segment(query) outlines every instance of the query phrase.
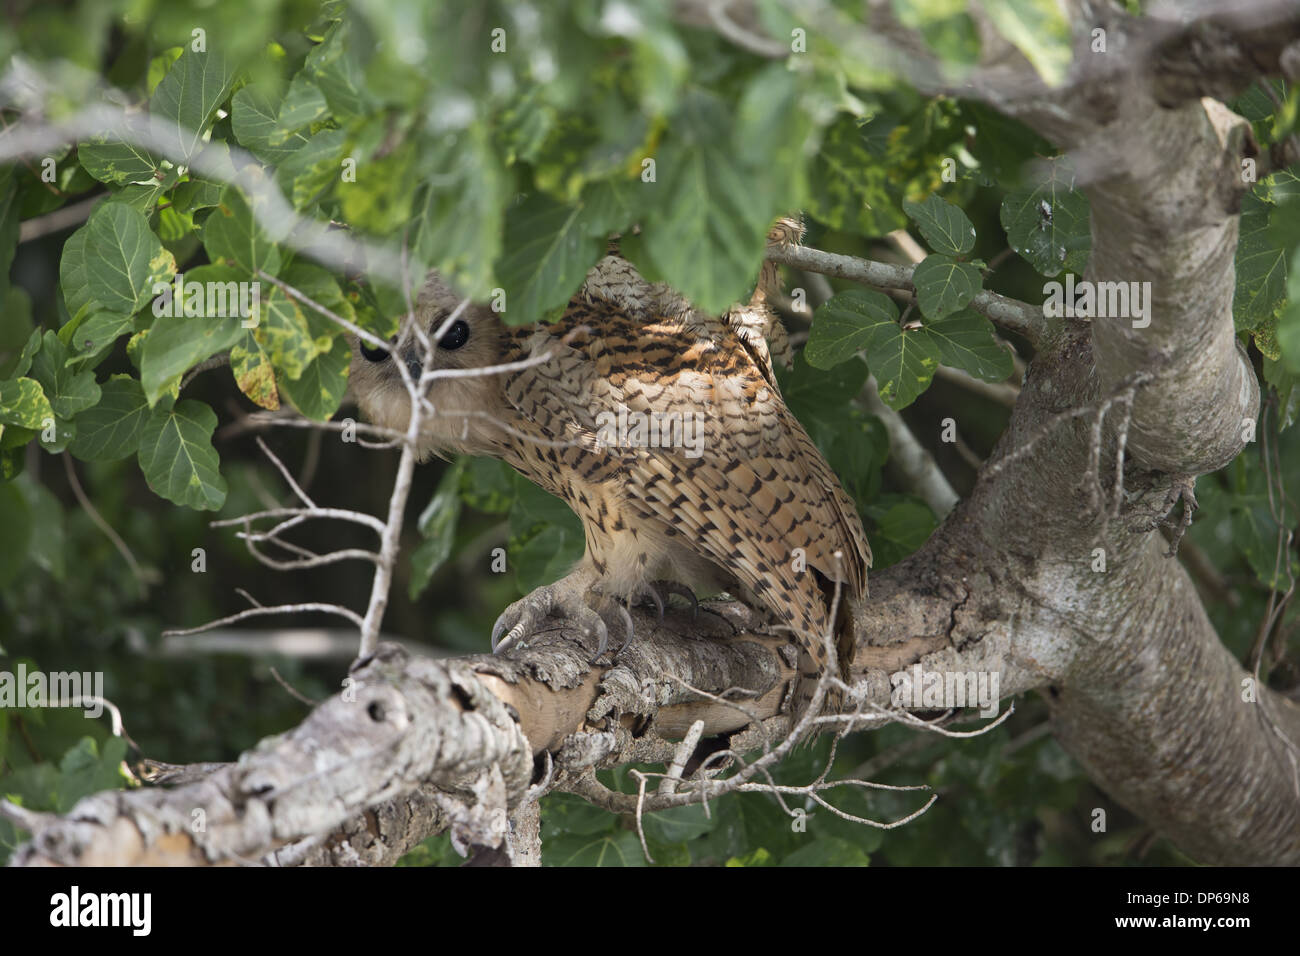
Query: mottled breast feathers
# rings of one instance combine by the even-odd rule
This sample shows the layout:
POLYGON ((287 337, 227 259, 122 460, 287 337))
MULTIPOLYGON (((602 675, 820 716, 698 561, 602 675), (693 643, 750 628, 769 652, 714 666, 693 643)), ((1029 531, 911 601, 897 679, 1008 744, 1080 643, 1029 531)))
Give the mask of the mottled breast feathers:
MULTIPOLYGON (((853 504, 802 427, 786 407, 770 371, 727 324, 695 312, 673 318, 632 316, 598 297, 586 302, 575 300, 559 323, 529 330, 509 330, 509 362, 548 353, 551 359, 510 375, 504 381, 507 400, 540 434, 569 443, 545 457, 562 459, 588 483, 618 482, 624 506, 639 518, 661 523, 735 578, 744 590, 797 627, 825 628, 828 618, 824 591, 796 558, 801 548, 807 565, 831 581, 843 581, 844 598, 864 596, 871 552, 853 504), (602 424, 638 414, 700 425, 699 445, 600 441, 602 424)), ((507 460, 526 475, 535 470, 537 454, 518 439, 507 460)))

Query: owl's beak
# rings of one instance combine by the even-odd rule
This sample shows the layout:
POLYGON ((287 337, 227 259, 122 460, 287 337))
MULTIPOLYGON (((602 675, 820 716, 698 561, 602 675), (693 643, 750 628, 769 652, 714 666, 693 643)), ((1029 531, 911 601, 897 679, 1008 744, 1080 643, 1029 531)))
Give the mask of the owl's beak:
POLYGON ((423 369, 421 361, 413 349, 408 349, 403 354, 403 360, 412 379, 417 382, 422 375, 423 369))

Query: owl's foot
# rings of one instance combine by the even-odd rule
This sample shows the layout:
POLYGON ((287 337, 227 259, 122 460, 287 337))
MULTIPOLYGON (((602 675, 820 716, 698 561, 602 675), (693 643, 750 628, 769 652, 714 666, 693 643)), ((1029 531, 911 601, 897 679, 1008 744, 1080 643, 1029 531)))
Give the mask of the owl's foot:
POLYGON ((498 618, 493 629, 491 641, 493 653, 503 653, 544 628, 551 618, 570 620, 588 637, 595 636, 599 644, 591 662, 603 655, 609 644, 608 612, 619 612, 619 623, 625 634, 623 646, 630 642, 633 632, 632 621, 626 609, 608 598, 598 598, 597 602, 604 614, 599 612, 587 603, 594 577, 582 571, 575 571, 559 581, 536 589, 507 607, 498 618))
POLYGON ((698 598, 690 588, 677 582, 665 580, 657 580, 644 585, 640 597, 642 601, 653 605, 656 611, 656 618, 659 623, 663 623, 664 618, 665 604, 664 594, 675 594, 687 600, 690 604, 692 611, 692 619, 697 616, 699 608, 698 598))
POLYGON ((699 608, 699 600, 691 588, 678 582, 663 580, 654 582, 654 586, 669 594, 676 594, 689 602, 691 608, 692 620, 698 616, 699 608))

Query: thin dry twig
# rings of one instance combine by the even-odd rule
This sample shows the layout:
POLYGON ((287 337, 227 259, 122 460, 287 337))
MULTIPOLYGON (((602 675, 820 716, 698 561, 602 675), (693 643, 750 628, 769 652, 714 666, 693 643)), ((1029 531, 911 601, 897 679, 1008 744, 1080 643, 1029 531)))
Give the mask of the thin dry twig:
POLYGON ((135 558, 130 548, 94 506, 85 493, 76 474, 71 455, 65 452, 62 456, 69 485, 79 504, 94 524, 106 535, 123 558, 140 587, 141 596, 146 593, 151 582, 135 558))
POLYGON ((204 632, 227 624, 234 623, 254 617, 272 614, 307 613, 328 613, 345 617, 360 628, 363 619, 357 613, 343 606, 325 603, 312 602, 303 604, 253 607, 238 613, 191 628, 179 629, 167 629, 162 632, 162 637, 179 636, 204 632))

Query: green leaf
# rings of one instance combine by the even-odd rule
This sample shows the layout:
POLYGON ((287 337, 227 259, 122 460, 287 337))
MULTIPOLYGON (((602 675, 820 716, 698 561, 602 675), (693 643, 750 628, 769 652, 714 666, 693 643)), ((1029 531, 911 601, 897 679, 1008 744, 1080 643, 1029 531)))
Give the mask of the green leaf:
POLYGON ((1250 330, 1250 334, 1256 347, 1266 359, 1277 361, 1282 360, 1282 350, 1278 338, 1278 319, 1271 318, 1250 330))
POLYGON ((14 377, 27 371, 16 369, 24 346, 31 338, 36 329, 31 312, 31 298, 22 286, 11 284, 0 296, 0 378, 14 377))
POLYGON ((185 399, 169 409, 161 405, 154 408, 142 429, 138 460, 150 489, 167 500, 199 510, 218 510, 224 502, 228 487, 219 472, 219 458, 210 441, 217 422, 216 414, 206 404, 185 399))
POLYGON ((35 330, 31 315, 31 299, 21 286, 11 285, 6 294, 0 297, 0 377, 13 377, 26 372, 26 367, 20 371, 17 367, 25 344, 30 340, 35 330))
POLYGON ((1049 86, 1058 86, 1064 82, 1072 60, 1070 25, 1055 0, 985 0, 981 7, 1001 35, 1019 49, 1049 86))
POLYGON ((286 398, 306 417, 320 421, 328 420, 337 410, 342 400, 347 384, 351 352, 348 341, 341 336, 334 339, 331 349, 318 355, 308 363, 297 378, 285 377, 279 380, 279 390, 281 395, 286 398))
POLYGON ((172 173, 159 180, 141 184, 129 184, 112 196, 108 201, 126 205, 148 218, 152 215, 157 204, 165 192, 175 184, 176 176, 172 173))
POLYGON ((933 253, 915 267, 913 279, 921 312, 931 320, 940 319, 964 308, 982 288, 982 278, 978 269, 972 264, 958 262, 946 256, 933 253))
POLYGON ((968 103, 964 106, 975 129, 975 136, 969 150, 979 162, 982 170, 1002 185, 1009 188, 1019 186, 1023 169, 1037 158, 1054 152, 1051 144, 1022 123, 981 104, 968 103))
POLYGON ((646 249, 659 274, 703 309, 710 311, 723 311, 751 285, 762 260, 768 226, 777 211, 776 198, 763 190, 764 179, 748 161, 729 150, 733 123, 723 102, 712 94, 696 91, 687 95, 672 125, 672 134, 657 157, 657 183, 645 184, 650 193, 643 233, 646 249))
POLYGON ((341 163, 347 145, 345 132, 341 130, 323 130, 310 137, 304 145, 291 155, 282 160, 276 174, 276 181, 296 209, 303 209, 340 175, 341 163))
POLYGON ((1010 353, 999 344, 992 325, 984 316, 968 309, 941 319, 927 322, 925 328, 936 345, 941 363, 946 366, 957 368, 987 382, 1003 382, 1013 373, 1014 365, 1010 353))
POLYGON ((793 367, 788 371, 781 366, 777 366, 778 381, 787 404, 801 419, 820 412, 839 412, 841 408, 859 394, 870 373, 865 362, 855 358, 841 362, 827 371, 811 367, 803 351, 795 353, 793 367))
POLYGON ((184 53, 185 48, 181 46, 174 46, 151 58, 147 69, 146 80, 147 89, 150 94, 154 92, 176 60, 184 53))
POLYGON ((878 382, 880 397, 887 405, 897 410, 910 404, 929 387, 935 370, 939 364, 939 351, 932 338, 925 329, 906 331, 895 324, 880 327, 879 332, 868 345, 867 361, 878 382))
POLYGON ((42 386, 55 415, 62 419, 70 419, 82 411, 98 403, 102 394, 92 370, 77 370, 67 365, 68 351, 53 330, 45 330, 40 351, 36 353, 32 361, 31 374, 42 386))
POLYGON ((53 410, 39 382, 31 378, 26 377, 0 382, 0 424, 6 424, 39 431, 45 420, 53 417, 53 410))
MULTIPOLYGON (((1238 331, 1253 330, 1274 317, 1287 294, 1288 280, 1286 250, 1272 241, 1269 232, 1270 212, 1275 207, 1252 191, 1243 197, 1238 243, 1235 255, 1236 283, 1233 304, 1234 325, 1238 331)), ((1293 294, 1291 300, 1292 306, 1297 301, 1293 294)))
POLYGON ((197 149, 217 109, 229 95, 235 74, 222 52, 199 52, 187 47, 154 91, 150 101, 150 114, 169 120, 180 128, 170 135, 175 136, 167 151, 170 159, 185 164, 197 149))
POLYGON ((904 331, 898 324, 896 306, 883 294, 867 290, 852 289, 835 295, 817 310, 804 354, 811 366, 830 369, 861 351, 877 379, 882 399, 893 408, 903 408, 929 387, 937 364, 949 364, 989 381, 1003 381, 1012 371, 1010 356, 998 344, 989 321, 970 310, 929 322, 923 328, 904 331))
POLYGON ((111 378, 101 386, 102 396, 98 404, 82 413, 76 418, 77 434, 69 446, 71 453, 79 459, 90 461, 114 460, 126 457, 137 452, 146 422, 150 417, 149 406, 140 383, 129 376, 118 375, 111 378))
POLYGON ((366 91, 365 69, 356 53, 356 44, 351 34, 353 28, 348 21, 339 21, 332 26, 321 43, 312 49, 306 59, 302 73, 314 81, 338 118, 366 116, 372 108, 371 98, 366 91))
POLYGON ((103 744, 102 755, 94 738, 82 737, 78 744, 66 752, 60 762, 55 807, 58 813, 67 813, 79 801, 92 793, 125 786, 121 765, 126 755, 126 742, 120 737, 109 737, 103 744))
POLYGON ((159 159, 146 150, 109 132, 91 138, 78 144, 77 158, 83 168, 98 181, 112 185, 123 186, 129 183, 149 183, 158 181, 157 175, 162 166, 159 159))
POLYGON ((208 216, 200 232, 203 244, 214 261, 221 260, 240 267, 255 277, 260 269, 277 276, 281 268, 281 255, 279 249, 254 218, 247 202, 236 188, 228 187, 223 191, 221 202, 208 216))
POLYGON ((946 70, 958 75, 954 67, 978 63, 980 49, 979 37, 974 22, 967 11, 967 0, 893 0, 892 9, 902 25, 921 34, 946 70))
POLYGON ((219 204, 223 186, 219 183, 201 179, 190 179, 175 186, 172 195, 172 208, 178 212, 191 214, 201 209, 213 207, 219 204))
POLYGON ((412 224, 412 244, 420 261, 438 268, 458 290, 476 300, 488 298, 494 285, 491 265, 497 260, 502 244, 502 218, 510 193, 507 177, 484 131, 475 124, 458 137, 448 136, 432 145, 425 181, 417 191, 412 224))
POLYGON ((251 333, 246 333, 242 341, 232 346, 230 352, 231 369, 238 388, 247 397, 262 408, 276 410, 281 407, 274 369, 269 356, 260 346, 251 333))
POLYGON ((841 330, 837 337, 842 341, 860 341, 872 373, 876 376, 882 400, 895 409, 905 407, 928 388, 939 361, 939 349, 926 328, 905 332, 890 316, 892 304, 881 303, 881 293, 852 289, 835 295, 818 309, 813 328, 825 318, 832 330, 841 330), (852 340, 846 339, 842 330, 852 328, 865 329, 865 334, 854 335, 852 340))
POLYGON ((164 315, 156 318, 144 343, 140 357, 141 383, 150 406, 154 406, 163 394, 172 390, 186 371, 202 361, 231 346, 246 334, 239 316, 220 317, 164 315))
POLYGON ((1006 195, 1000 208, 1000 220, 1012 247, 1043 276, 1053 277, 1064 271, 1083 273, 1091 251, 1090 206, 1085 193, 1073 188, 1073 175, 1064 160, 1049 163, 1047 178, 1035 187, 1013 190, 1006 195))
MULTIPOLYGON (((26 460, 25 446, 30 439, 32 433, 27 430, 18 429, 19 432, 30 437, 13 447, 6 447, 0 444, 0 485, 9 482, 22 473, 26 460)), ((0 440, 5 435, 5 426, 0 425, 0 440)), ((11 427, 10 431, 15 431, 11 427)))
POLYGON ((700 804, 691 804, 658 811, 644 816, 644 827, 647 838, 658 843, 670 844, 683 842, 695 839, 707 833, 717 825, 717 820, 709 815, 700 804))
POLYGON ((634 182, 619 178, 615 178, 588 184, 580 198, 585 211, 580 221, 587 234, 605 240, 611 233, 620 233, 630 228, 642 213, 639 201, 644 194, 640 189, 639 181, 634 182))
MULTIPOLYGON (((322 267, 299 258, 283 273, 283 281, 319 305, 350 322, 356 322, 356 310, 351 299, 344 295, 335 276, 322 267)), ((320 351, 328 351, 332 338, 343 333, 343 328, 334 322, 326 315, 309 305, 304 305, 303 310, 309 330, 316 340, 320 351)))
POLYGON ((263 297, 259 311, 260 321, 252 333, 259 346, 264 349, 275 367, 283 371, 291 380, 300 377, 309 364, 320 354, 332 347, 332 340, 319 341, 314 337, 303 307, 276 285, 263 297))
POLYGON ((630 830, 623 830, 610 834, 603 834, 591 837, 563 834, 547 842, 544 852, 547 866, 602 867, 643 867, 647 865, 637 835, 630 830))
POLYGON ((935 518, 928 506, 919 501, 907 500, 892 506, 878 522, 878 531, 882 537, 900 546, 905 553, 909 554, 919 549, 933 532, 936 526, 935 518))
POLYGON ((445 562, 451 553, 462 505, 459 489, 465 469, 465 458, 446 470, 428 504, 419 517, 418 527, 424 539, 412 554, 408 595, 413 602, 426 588, 433 575, 445 562))
POLYGON ((84 251, 90 297, 109 311, 131 314, 143 307, 152 297, 155 284, 168 282, 175 273, 176 265, 172 254, 165 250, 141 213, 124 204, 111 202, 100 205, 88 220, 84 251))
POLYGON ((904 225, 905 219, 891 188, 887 166, 871 148, 863 127, 854 116, 844 114, 828 128, 809 177, 811 190, 808 206, 811 214, 833 228, 869 236, 883 235, 904 225))
MULTIPOLYGON (((1292 174, 1288 171, 1278 171, 1267 179, 1269 196, 1275 205, 1268 206, 1269 214, 1268 239, 1274 244, 1293 251, 1300 246, 1300 192, 1300 172, 1292 174)), ((1296 94, 1300 97, 1300 87, 1296 94)))
POLYGON ((477 510, 490 514, 504 514, 510 511, 516 497, 516 485, 515 472, 502 462, 491 458, 475 457, 468 460, 460 488, 461 499, 477 510))
POLYGON ((342 197, 342 218, 355 229, 382 236, 400 234, 410 220, 413 198, 410 185, 419 162, 417 146, 409 141, 399 145, 386 155, 366 161, 360 168, 355 182, 345 181, 340 177, 342 149, 330 159, 323 185, 333 180, 340 181, 335 193, 342 197))
POLYGON ((91 315, 76 328, 71 341, 71 350, 77 354, 73 360, 83 364, 84 368, 92 368, 106 356, 118 337, 133 330, 133 320, 131 316, 112 312, 100 311, 91 315))
POLYGON ((505 249, 496 273, 506 293, 505 319, 512 325, 538 321, 553 309, 564 306, 582 284, 587 272, 603 254, 606 243, 602 237, 590 235, 584 224, 584 210, 581 204, 564 204, 536 192, 524 202, 507 212, 505 249))
POLYGON ((851 290, 833 297, 821 306, 815 314, 804 353, 809 364, 816 368, 829 369, 865 349, 882 324, 897 327, 898 313, 893 301, 882 293, 866 290, 851 290))
POLYGON ((63 582, 66 578, 66 540, 64 514, 59 499, 48 489, 27 475, 16 483, 26 499, 34 527, 41 531, 31 539, 29 556, 36 565, 50 574, 56 581, 63 582))
POLYGON ((4 529, 4 547, 0 549, 0 587, 8 587, 27 562, 33 529, 33 520, 30 508, 21 490, 14 482, 0 484, 0 528, 4 529))
MULTIPOLYGON (((278 286, 271 286, 269 292, 263 295, 260 307, 260 321, 253 333, 255 341, 266 353, 275 367, 292 379, 297 379, 317 356, 330 351, 341 329, 331 321, 287 294, 278 286)), ((297 262, 285 273, 284 282, 315 302, 348 320, 355 320, 355 311, 350 303, 342 294, 334 277, 320 267, 307 263, 297 262)), ((328 362, 323 368, 329 380, 334 380, 334 364, 328 362)), ((314 407, 322 407, 318 396, 308 402, 314 407)))
POLYGON ((304 74, 300 73, 293 78, 286 96, 280 106, 277 118, 277 129, 269 135, 268 141, 271 146, 282 146, 295 131, 324 117, 328 110, 328 105, 320 89, 304 74))
POLYGON ((974 248, 976 235, 974 227, 964 212, 958 207, 945 201, 936 194, 930 194, 921 204, 904 200, 902 205, 907 216, 914 221, 925 239, 934 252, 952 256, 963 256, 974 248))
POLYGON ((22 376, 28 372, 34 360, 35 355, 39 352, 43 341, 43 330, 38 327, 32 329, 21 350, 14 368, 10 370, 10 376, 15 377, 22 376))
POLYGON ((511 547, 510 552, 520 590, 526 593, 539 586, 554 582, 567 572, 582 555, 585 545, 581 522, 563 502, 522 478, 515 478, 515 498, 510 514, 511 547))
POLYGON ((815 139, 818 124, 805 98, 806 74, 791 70, 785 62, 775 62, 761 70, 750 79, 735 108, 734 149, 739 156, 764 158, 757 171, 765 180, 760 193, 784 197, 787 207, 794 208, 802 204, 808 193, 807 168, 813 157, 807 146, 815 139))
POLYGON ((811 842, 783 858, 779 865, 783 867, 865 867, 869 865, 869 856, 863 850, 844 839, 836 837, 822 837, 811 842))
POLYGON ((278 108, 261 89, 246 85, 232 97, 232 128, 238 142, 264 162, 275 166, 286 159, 307 142, 307 135, 299 130, 281 138, 278 116, 278 108))
POLYGON ((924 544, 937 525, 934 515, 925 503, 914 497, 896 494, 880 494, 868 503, 863 512, 875 523, 870 533, 874 555, 874 567, 881 569, 888 567, 912 554, 924 544))
POLYGON ((75 317, 84 309, 92 305, 94 301, 90 288, 86 259, 86 247, 88 226, 83 226, 72 234, 64 243, 59 266, 60 286, 69 315, 75 317))

